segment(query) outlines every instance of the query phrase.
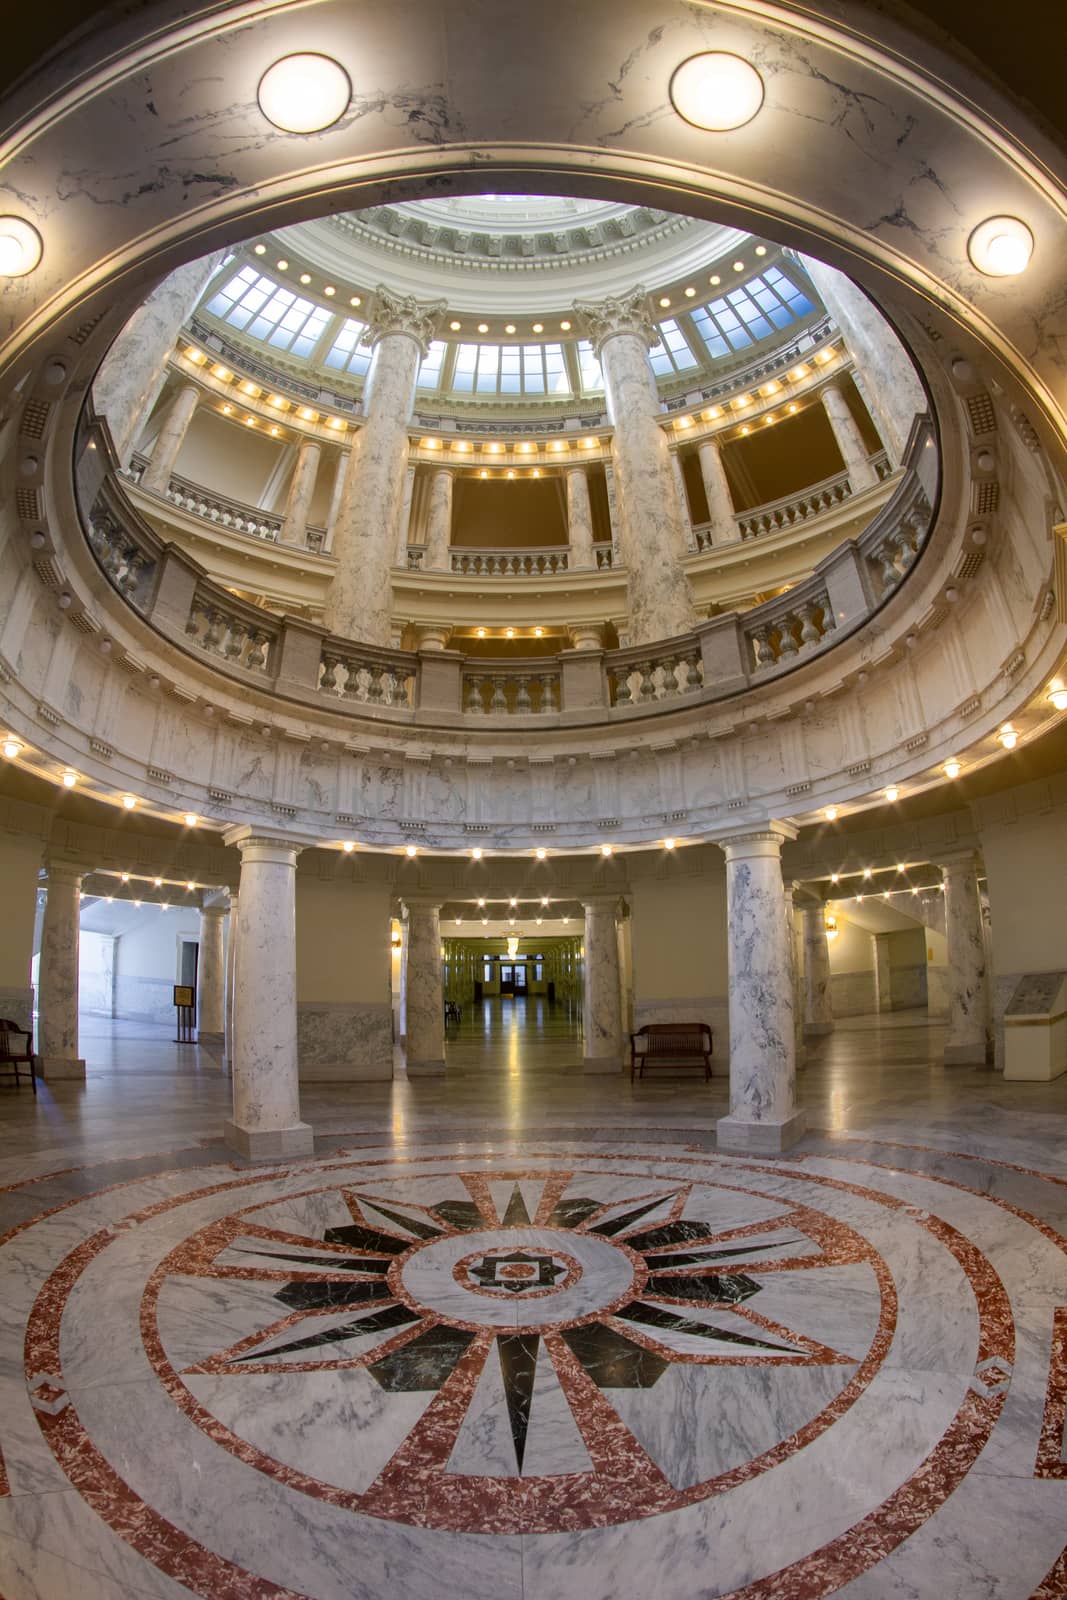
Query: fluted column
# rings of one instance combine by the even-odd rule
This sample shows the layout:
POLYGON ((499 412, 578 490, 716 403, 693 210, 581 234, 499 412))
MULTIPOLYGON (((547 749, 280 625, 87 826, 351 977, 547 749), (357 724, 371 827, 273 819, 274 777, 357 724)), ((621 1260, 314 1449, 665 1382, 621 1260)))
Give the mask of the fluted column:
POLYGON ((226 906, 209 905, 201 907, 200 916, 197 973, 197 1027, 198 1041, 202 1044, 222 1046, 225 1030, 225 985, 226 969, 224 949, 224 920, 227 914, 226 906))
POLYGON ((829 384, 820 391, 820 398, 848 473, 853 493, 873 486, 878 483, 877 473, 868 460, 866 447, 843 392, 834 384, 829 384))
POLYGON ((804 1033, 807 1038, 816 1038, 830 1034, 834 1028, 832 1009, 829 945, 826 933, 826 917, 822 903, 816 906, 804 906, 803 911, 804 975, 804 1033))
POLYGON ((234 984, 233 1116, 224 1129, 225 1142, 249 1159, 269 1160, 309 1154, 313 1151, 312 1127, 300 1120, 297 1044, 295 863, 303 843, 288 836, 258 832, 247 824, 227 831, 224 842, 241 850, 241 868, 234 984))
POLYGON ((594 897, 583 902, 585 914, 585 973, 583 1017, 584 1033, 583 1071, 597 1073, 617 1073, 622 1071, 621 1000, 616 914, 617 897, 594 897))
POLYGON ((708 439, 701 443, 697 452, 708 505, 713 545, 740 541, 740 532, 719 445, 716 439, 708 439))
POLYGON ((425 570, 449 571, 453 508, 454 474, 451 468, 443 467, 432 470, 430 485, 424 565, 425 570))
POLYGON ((445 1070, 442 973, 439 913, 439 903, 407 900, 407 937, 405 941, 405 974, 403 988, 406 1019, 406 1068, 409 1077, 444 1074, 445 1070))
POLYGON ((593 521, 587 470, 583 465, 567 468, 565 476, 569 550, 569 565, 571 570, 596 567, 593 521))
POLYGON ((199 403, 199 391, 195 385, 187 384, 181 388, 166 415, 154 444, 150 459, 140 480, 142 487, 161 494, 166 492, 180 450, 199 403))
POLYGON ((220 250, 177 269, 162 281, 117 335, 92 385, 92 400, 95 411, 106 418, 120 465, 127 465, 138 437, 162 389, 180 330, 195 308, 221 262, 224 252, 220 250))
POLYGON ((627 573, 631 643, 641 644, 685 633, 693 626, 695 611, 681 562, 687 552, 686 526, 666 438, 658 420, 662 412, 648 353, 654 338, 645 292, 636 289, 631 295, 596 303, 576 303, 575 310, 584 318, 604 375, 608 412, 614 427, 613 458, 620 494, 620 547, 627 573))
POLYGON ((770 822, 762 827, 718 841, 726 857, 730 1052, 730 1114, 716 1124, 719 1148, 744 1151, 779 1151, 793 1144, 804 1132, 807 1115, 796 1106, 794 1016, 780 851, 783 839, 795 836, 783 823, 770 822))
POLYGON ((419 302, 410 297, 395 297, 379 285, 370 321, 370 336, 374 351, 364 396, 365 423, 335 529, 333 551, 337 568, 326 597, 324 622, 328 631, 387 647, 391 640, 391 570, 400 539, 408 452, 407 426, 410 418, 420 358, 426 353, 444 303, 419 302))
POLYGON ((288 494, 281 539, 283 543, 293 545, 305 545, 309 513, 316 485, 322 447, 316 440, 306 439, 301 443, 288 494))
POLYGON ((987 1053, 988 977, 977 876, 977 860, 972 851, 942 857, 939 863, 943 869, 949 986, 949 1033, 944 1052, 945 1063, 985 1063, 987 1053))
POLYGON ((40 1075, 46 1079, 85 1079, 85 1060, 79 1057, 78 1016, 80 919, 80 889, 85 870, 84 866, 51 857, 47 864, 48 877, 39 966, 39 998, 38 1047, 40 1075))

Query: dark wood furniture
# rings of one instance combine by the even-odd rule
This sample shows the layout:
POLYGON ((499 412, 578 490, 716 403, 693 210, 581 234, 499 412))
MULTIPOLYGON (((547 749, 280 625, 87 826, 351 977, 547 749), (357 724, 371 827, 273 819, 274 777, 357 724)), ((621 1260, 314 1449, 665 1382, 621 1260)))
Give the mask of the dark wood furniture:
POLYGON ((632 1083, 635 1075, 642 1076, 646 1066, 678 1067, 683 1066, 704 1066, 705 1082, 711 1078, 712 1030, 706 1023, 649 1023, 630 1035, 631 1047, 630 1076, 632 1083))
POLYGON ((24 1063, 28 1068, 28 1074, 33 1090, 36 1095, 36 1079, 35 1060, 32 1050, 32 1032, 10 1019, 0 1018, 0 1070, 10 1066, 13 1070, 16 1088, 20 1080, 20 1068, 24 1063))

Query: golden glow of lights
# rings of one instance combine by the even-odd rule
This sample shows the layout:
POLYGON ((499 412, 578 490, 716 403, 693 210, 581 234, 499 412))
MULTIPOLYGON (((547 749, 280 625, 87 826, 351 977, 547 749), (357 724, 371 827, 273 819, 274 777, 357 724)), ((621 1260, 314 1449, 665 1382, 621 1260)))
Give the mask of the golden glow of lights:
POLYGON ((687 286, 684 291, 685 297, 690 298, 695 297, 697 290, 692 286, 687 286))
POLYGON ((130 794, 126 794, 123 798, 123 805, 125 809, 130 810, 134 809, 137 805, 137 801, 136 797, 130 794))
POLYGON ((276 262, 277 269, 281 271, 287 271, 289 266, 288 259, 282 258, 276 262))
POLYGON ((985 275, 997 277, 1015 276, 1023 272, 1029 264, 1034 248, 1034 238, 1029 228, 1020 219, 1010 216, 996 216, 987 219, 974 229, 968 240, 967 253, 973 265, 985 275))
POLYGON ((828 821, 835 821, 838 815, 838 808, 832 805, 824 808, 824 815, 828 821))
POLYGON ((250 427, 254 427, 256 424, 256 419, 250 415, 245 418, 245 426, 250 427))
POLYGON ((744 263, 741 259, 733 263, 733 270, 736 272, 740 272, 744 270, 744 263))
POLYGON ((582 441, 584 449, 592 449, 596 448, 598 443, 597 439, 591 437, 587 437, 582 441))
POLYGON ((231 379, 233 375, 232 371, 223 364, 216 364, 212 369, 212 375, 221 381, 225 382, 231 379))
POLYGON ((0 275, 11 278, 24 276, 33 271, 40 261, 43 253, 43 241, 37 229, 25 219, 10 215, 5 215, 0 218, 0 275))
POLYGON ((534 628, 534 635, 536 638, 540 638, 544 636, 544 628, 539 626, 534 628))
POLYGON ((326 297, 333 297, 336 293, 336 288, 332 285, 325 285, 323 292, 326 297))
POLYGON ((871 879, 872 875, 872 868, 866 867, 863 871, 863 876, 865 880, 871 879))
POLYGON ((791 379, 798 381, 808 375, 808 369, 806 365, 801 364, 791 370, 789 375, 791 379))
POLYGON ((121 881, 124 883, 129 883, 130 879, 130 873, 127 871, 120 874, 121 881))
POLYGON ((347 110, 351 97, 351 82, 343 67, 334 59, 321 53, 301 52, 280 58, 265 71, 258 84, 257 100, 264 117, 276 127, 288 133, 305 134, 322 131, 336 123, 347 110))
POLYGON ((269 431, 271 436, 279 436, 280 430, 276 425, 271 427, 269 431))
POLYGON ((350 297, 349 302, 352 307, 359 307, 361 304, 361 296, 355 295, 350 297))
POLYGON ((516 325, 508 323, 510 324, 505 325, 505 333, 511 335, 515 334, 516 330, 516 325))
POLYGON ((535 852, 536 859, 543 861, 547 858, 547 850, 543 847, 538 847, 535 852))
POLYGON ((505 638, 512 639, 515 635, 515 631, 513 627, 509 627, 505 629, 505 638))
POLYGON ((831 882, 836 885, 839 881, 839 874, 835 872, 831 874, 831 882))
POLYGON ((1060 712, 1067 711, 1067 688, 1054 685, 1047 697, 1055 710, 1060 712))
POLYGON ((535 479, 539 479, 542 475, 540 470, 542 469, 536 468, 532 470, 531 477, 535 479))
POLYGON ((572 325, 569 320, 564 320, 560 322, 560 329, 564 332, 570 332, 572 325))
POLYGON ((1005 750, 1013 750, 1018 742, 1018 735, 1010 723, 1004 725, 998 733, 997 738, 1005 750))
POLYGON ((417 855, 417 846, 414 844, 409 844, 406 848, 406 854, 408 858, 415 858, 417 855))
POLYGON ((659 300, 659 304, 661 308, 668 308, 671 304, 669 296, 662 296, 659 300))
POLYGON ((483 855, 483 851, 482 847, 475 846, 472 850, 472 858, 477 861, 482 859, 483 855))
POLYGON ((611 844, 606 843, 601 845, 600 850, 602 857, 606 858, 612 856, 613 852, 613 848, 611 844))
POLYGON ((476 636, 479 638, 484 638, 486 635, 486 629, 483 627, 478 627, 476 630, 476 636))
POLYGON ((184 822, 187 827, 195 827, 198 825, 199 819, 198 815, 194 813, 186 813, 184 816, 184 822))
POLYGON ((310 284, 311 280, 311 275, 305 272, 299 275, 299 282, 305 285, 310 284))
POLYGON ((72 769, 66 769, 62 775, 62 782, 64 787, 72 788, 78 783, 77 775, 72 769))
POLYGON ((307 407, 302 407, 299 412, 301 419, 308 421, 312 421, 317 420, 317 413, 307 407))
POLYGON ((707 51, 695 55, 682 62, 672 74, 668 91, 671 102, 678 115, 693 126, 710 132, 724 132, 742 127, 756 116, 763 104, 764 85, 759 73, 747 60, 733 53, 722 51, 707 51))
POLYGON ((516 476, 516 472, 512 469, 508 469, 506 473, 506 478, 509 480, 514 480, 516 476))
POLYGON ((743 426, 740 431, 742 436, 746 436, 750 434, 751 430, 748 426, 743 426))
POLYGON ((759 245, 755 247, 755 254, 760 257, 767 255, 767 248, 763 245, 759 245))
POLYGON ((709 283, 713 286, 718 286, 721 282, 721 276, 718 274, 714 274, 709 277, 709 283))
POLYGON ((543 324, 538 322, 532 325, 532 331, 539 334, 543 332, 543 324))
POLYGON ((343 842, 342 848, 345 853, 351 853, 354 851, 355 847, 354 841, 347 840, 343 842))
POLYGON ((950 779, 955 779, 959 774, 961 770, 961 763, 957 758, 953 757, 944 763, 943 770, 946 776, 950 779))
POLYGON ((797 412, 798 408, 797 404, 795 402, 789 404, 787 408, 788 412, 792 414, 797 412))
POLYGON ((485 334, 489 332, 489 325, 486 323, 479 323, 477 331, 482 334, 485 334))
POLYGON ((673 851, 675 848, 676 842, 674 838, 668 838, 664 840, 664 848, 668 851, 673 851))
POLYGON ((885 797, 888 802, 895 803, 899 796, 899 790, 897 786, 888 786, 885 791, 885 797))
POLYGON ((254 248, 254 252, 258 255, 262 255, 266 253, 266 245, 259 243, 254 248))
POLYGON ((479 477, 483 479, 487 479, 490 475, 488 470, 482 468, 479 473, 479 477))

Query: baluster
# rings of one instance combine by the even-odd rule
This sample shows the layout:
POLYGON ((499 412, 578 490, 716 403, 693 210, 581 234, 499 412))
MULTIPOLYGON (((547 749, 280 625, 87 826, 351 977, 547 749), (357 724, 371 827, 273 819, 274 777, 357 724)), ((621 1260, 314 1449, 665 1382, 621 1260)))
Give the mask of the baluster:
POLYGON ((781 621, 779 625, 779 660, 794 656, 799 653, 799 644, 794 631, 798 620, 795 613, 790 612, 781 621))
POLYGON ((251 646, 246 661, 246 665, 249 669, 258 671, 266 667, 269 643, 269 636, 259 632, 253 632, 250 639, 251 646))
POLYGON ((628 665, 614 669, 613 674, 615 683, 616 699, 616 705, 632 704, 632 693, 629 678, 632 670, 628 665))
POLYGON ((329 693, 340 693, 336 677, 337 671, 341 664, 341 657, 324 651, 321 657, 319 687, 321 691, 329 693))
POLYGON ((531 713, 533 708, 529 690, 529 677, 521 674, 518 679, 517 690, 515 702, 515 713, 522 715, 527 715, 531 713))
POLYGON ((804 650, 818 643, 822 636, 816 621, 817 612, 820 608, 813 602, 808 602, 801 609, 799 614, 801 623, 800 648, 804 650))
POLYGON ((505 680, 502 675, 493 675, 491 679, 493 690, 489 709, 491 714, 506 714, 508 710, 507 700, 504 688, 505 680))
POLYGON ((202 607, 195 602, 185 625, 185 633, 193 642, 200 643, 199 635, 202 625, 206 619, 202 607))
POLYGON ((776 658, 774 650, 770 640, 770 629, 766 627, 760 627, 752 630, 751 641, 754 655, 755 669, 759 670, 774 664, 776 658))
POLYGON ((557 679, 554 674, 545 673, 540 675, 538 680, 541 688, 541 699, 540 708, 541 712, 548 712, 557 709, 556 695, 557 679))
POLYGON ((206 650, 219 654, 227 629, 227 620, 214 608, 204 606, 208 624, 207 628, 200 642, 206 650))
POLYGON ((231 662, 238 660, 247 641, 247 632, 239 627, 235 620, 231 619, 229 632, 223 652, 231 662))
POLYGON ((879 574, 886 589, 893 588, 899 583, 901 576, 895 565, 895 551, 887 538, 878 549, 875 558, 879 565, 879 574))
POLYGON ((469 715, 484 715, 485 709, 482 694, 482 688, 485 681, 482 676, 469 675, 466 680, 467 690, 465 709, 469 715))
POLYGON ((904 574, 908 571, 916 558, 917 550, 914 541, 914 530, 909 524, 904 523, 896 539, 896 549, 897 557, 904 574))
POLYGON ((654 667, 650 660, 640 664, 637 669, 641 676, 641 681, 639 691, 640 698, 644 701, 648 701, 655 697, 655 688, 653 680, 654 667))
POLYGON ((683 659, 686 669, 686 692, 694 691, 701 687, 703 679, 702 668, 702 658, 699 650, 693 650, 685 655, 683 659))
POLYGON ((382 683, 383 669, 380 664, 369 664, 369 682, 366 697, 369 703, 380 704, 383 698, 383 690, 382 683))

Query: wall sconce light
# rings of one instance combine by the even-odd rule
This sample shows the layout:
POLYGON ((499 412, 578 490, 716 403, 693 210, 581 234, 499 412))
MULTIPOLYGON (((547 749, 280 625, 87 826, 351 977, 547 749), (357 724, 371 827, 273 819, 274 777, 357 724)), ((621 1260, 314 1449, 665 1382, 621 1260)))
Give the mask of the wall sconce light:
POLYGON ((837 937, 839 932, 837 920, 835 916, 828 913, 825 917, 824 923, 826 938, 829 940, 837 937))

